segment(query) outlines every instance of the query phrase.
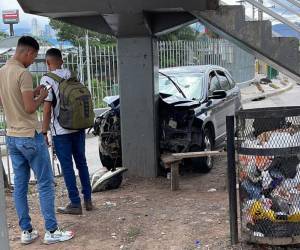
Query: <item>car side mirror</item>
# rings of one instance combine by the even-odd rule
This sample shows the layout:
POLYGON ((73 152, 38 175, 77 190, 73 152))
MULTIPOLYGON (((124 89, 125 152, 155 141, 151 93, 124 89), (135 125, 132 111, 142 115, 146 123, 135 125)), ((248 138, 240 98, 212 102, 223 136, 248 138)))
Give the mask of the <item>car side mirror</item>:
POLYGON ((212 94, 212 95, 207 98, 210 99, 222 99, 226 98, 227 94, 226 91, 222 90, 215 90, 212 94))

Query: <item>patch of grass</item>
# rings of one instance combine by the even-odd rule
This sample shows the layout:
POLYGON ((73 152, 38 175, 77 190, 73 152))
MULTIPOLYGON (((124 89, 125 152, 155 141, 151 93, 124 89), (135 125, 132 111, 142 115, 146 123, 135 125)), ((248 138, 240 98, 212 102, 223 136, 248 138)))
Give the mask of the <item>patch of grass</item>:
POLYGON ((141 235, 142 232, 140 228, 134 227, 130 227, 127 234, 127 239, 130 243, 131 242, 135 241, 138 236, 141 235))

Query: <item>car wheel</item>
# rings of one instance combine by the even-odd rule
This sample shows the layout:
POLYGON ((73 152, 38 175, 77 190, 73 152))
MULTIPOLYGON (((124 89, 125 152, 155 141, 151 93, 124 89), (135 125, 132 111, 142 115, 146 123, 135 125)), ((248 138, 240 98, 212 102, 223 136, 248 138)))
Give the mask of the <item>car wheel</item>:
MULTIPOLYGON (((210 129, 206 128, 205 128, 204 132, 203 147, 203 151, 212 151, 214 148, 214 141, 212 133, 210 129)), ((214 160, 212 156, 208 156, 202 158, 201 172, 206 173, 210 172, 213 167, 214 163, 214 160)))
MULTIPOLYGON (((203 157, 199 158, 195 158, 187 159, 183 162, 188 166, 192 166, 193 171, 201 173, 206 173, 210 172, 213 167, 213 158, 211 157, 203 157)), ((189 150, 191 152, 196 152, 209 151, 213 150, 213 147, 214 143, 212 134, 209 129, 205 129, 204 132, 202 146, 198 145, 192 145, 189 150)))

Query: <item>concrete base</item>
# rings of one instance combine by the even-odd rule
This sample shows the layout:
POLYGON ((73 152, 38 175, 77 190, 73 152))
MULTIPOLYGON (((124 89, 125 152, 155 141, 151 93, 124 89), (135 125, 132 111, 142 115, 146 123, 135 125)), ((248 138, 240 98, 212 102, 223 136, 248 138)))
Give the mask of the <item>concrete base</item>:
POLYGON ((154 46, 154 40, 150 37, 143 37, 141 38, 122 38, 118 39, 119 72, 120 86, 121 122, 122 156, 123 167, 128 168, 128 174, 143 177, 156 177, 157 173, 158 155, 157 130, 158 84, 158 54, 156 46, 154 46))

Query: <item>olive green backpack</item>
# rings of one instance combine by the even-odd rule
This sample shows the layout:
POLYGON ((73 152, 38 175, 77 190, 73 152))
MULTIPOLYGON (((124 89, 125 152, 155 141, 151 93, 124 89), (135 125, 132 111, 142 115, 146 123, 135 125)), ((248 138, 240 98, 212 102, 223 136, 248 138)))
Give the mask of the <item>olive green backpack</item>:
MULTIPOLYGON (((76 130, 89 128, 93 127, 95 114, 94 113, 92 99, 91 94, 87 87, 78 81, 76 77, 72 77, 68 79, 64 79, 49 71, 46 75, 55 81, 59 84, 59 97, 60 101, 59 114, 58 121, 61 126, 66 129, 76 130)), ((55 93, 52 94, 55 96, 55 93)), ((56 105, 54 102, 54 106, 56 105)))

